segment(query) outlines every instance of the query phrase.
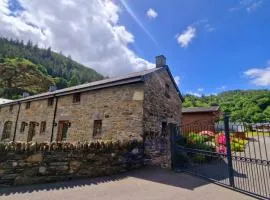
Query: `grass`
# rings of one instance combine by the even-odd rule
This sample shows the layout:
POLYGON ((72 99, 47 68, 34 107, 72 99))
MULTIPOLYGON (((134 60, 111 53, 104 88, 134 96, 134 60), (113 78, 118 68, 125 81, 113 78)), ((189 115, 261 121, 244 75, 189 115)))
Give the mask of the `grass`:
POLYGON ((270 136, 270 132, 256 132, 258 131, 254 132, 256 131, 252 132, 250 131, 246 133, 247 137, 257 137, 257 136, 261 137, 259 136, 263 137, 264 136, 268 136, 269 137, 270 136))

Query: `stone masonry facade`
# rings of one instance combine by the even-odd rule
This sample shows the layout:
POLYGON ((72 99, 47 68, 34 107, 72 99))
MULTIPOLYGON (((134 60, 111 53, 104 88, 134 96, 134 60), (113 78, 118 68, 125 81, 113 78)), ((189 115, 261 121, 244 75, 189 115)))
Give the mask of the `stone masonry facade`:
POLYGON ((120 79, 113 79, 109 82, 102 82, 103 85, 107 84, 108 86, 98 89, 94 89, 81 91, 75 88, 67 93, 54 93, 36 98, 28 98, 2 105, 0 105, 0 139, 5 142, 13 141, 29 142, 29 141, 41 143, 46 142, 80 142, 101 140, 120 141, 144 141, 144 148, 145 154, 150 164, 157 165, 164 167, 170 167, 170 135, 167 128, 169 124, 181 125, 181 110, 182 100, 181 95, 166 64, 162 61, 161 66, 138 75, 130 75, 120 79), (5 137, 9 132, 9 138, 5 137), (9 126, 7 122, 12 122, 9 126))
POLYGON ((173 124, 179 126, 181 122, 181 111, 182 101, 177 93, 170 76, 168 71, 164 70, 153 74, 150 78, 146 80, 145 85, 146 91, 145 89, 144 112, 144 130, 145 152, 146 156, 150 162, 149 164, 156 165, 166 168, 171 167, 171 148, 170 139, 171 135, 169 134, 168 125, 173 124))
POLYGON ((25 143, 17 143, 0 145, 0 188, 18 185, 23 185, 36 184, 68 180, 78 178, 89 178, 93 177, 106 176, 138 168, 144 165, 143 156, 143 146, 142 142, 128 142, 122 143, 114 142, 108 142, 106 143, 97 141, 75 146, 69 143, 52 143, 51 145, 45 144, 26 145, 25 143))

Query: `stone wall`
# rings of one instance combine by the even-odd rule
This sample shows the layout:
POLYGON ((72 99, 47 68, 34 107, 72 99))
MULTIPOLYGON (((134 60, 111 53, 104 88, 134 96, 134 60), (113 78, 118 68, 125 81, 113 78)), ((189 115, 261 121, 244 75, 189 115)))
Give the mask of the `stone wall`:
MULTIPOLYGON (((0 140, 1 140, 4 127, 5 122, 10 121, 12 122, 11 133, 10 138, 3 141, 12 141, 14 135, 15 125, 16 120, 19 107, 19 106, 20 105, 16 104, 12 106, 12 110, 11 111, 10 106, 2 106, 0 109, 0 140)), ((18 130, 18 127, 17 128, 18 130)))
POLYGON ((143 166, 143 146, 141 142, 135 142, 128 142, 130 143, 95 142, 79 144, 75 145, 70 143, 52 144, 53 145, 43 144, 24 144, 20 143, 12 144, 0 144, 0 187, 16 185, 24 185, 42 183, 66 180, 74 178, 106 176, 109 175, 122 172, 143 166))
MULTIPOLYGON (((142 140, 141 136, 143 132, 142 122, 143 116, 143 101, 144 97, 143 88, 143 83, 139 83, 135 84, 131 84, 87 92, 81 94, 81 99, 79 103, 73 103, 73 95, 70 95, 59 97, 55 122, 64 121, 69 121, 72 125, 68 128, 67 141, 85 141, 94 140, 93 131, 94 120, 102 120, 102 133, 99 139, 108 140, 117 140, 121 141, 126 140, 142 140)), ((58 128, 57 126, 54 130, 54 140, 56 140, 58 128)))
POLYGON ((144 132, 145 150, 146 158, 149 162, 149 164, 156 165, 166 168, 171 168, 171 154, 170 137, 170 133, 168 130, 168 125, 171 123, 177 125, 181 125, 182 113, 181 111, 182 107, 182 101, 179 96, 171 79, 168 72, 164 69, 153 74, 145 80, 145 86, 144 113, 144 132), (167 126, 164 127, 165 131, 162 132, 162 123, 167 126))
POLYGON ((32 141, 43 142, 50 142, 51 133, 53 120, 54 109, 55 103, 55 99, 52 106, 48 106, 48 99, 42 99, 40 100, 31 101, 30 104, 30 108, 26 110, 26 104, 28 103, 22 103, 18 119, 17 126, 15 141, 27 141, 27 140, 29 129, 30 122, 32 122, 36 123, 35 132, 35 134, 32 140, 32 141), (41 132, 40 129, 42 120, 46 122, 46 125, 45 132, 41 132), (28 123, 27 124, 23 133, 20 128, 21 128, 22 122, 28 123))
MULTIPOLYGON (((94 120, 102 120, 102 133, 98 139, 107 140, 117 140, 121 141, 128 140, 142 140, 143 128, 143 104, 144 96, 143 83, 137 83, 90 91, 81 93, 80 102, 76 103, 73 103, 73 94, 58 97, 58 102, 53 137, 53 141, 56 141, 60 121, 68 121, 70 125, 68 128, 66 141, 68 142, 97 140, 93 136, 93 130, 94 120)), ((48 98, 30 101, 30 108, 26 109, 27 102, 22 102, 17 124, 17 128, 15 141, 19 141, 26 142, 28 135, 31 121, 36 123, 35 130, 35 134, 31 141, 38 142, 49 142, 52 134, 53 119, 56 101, 56 97, 54 97, 54 101, 52 106, 48 106, 48 98), (46 121, 46 128, 44 133, 40 131, 40 127, 42 121, 46 121), (25 128, 24 132, 21 132, 21 126, 23 121, 28 125, 25 128)), ((9 105, 1 105, 0 118, 0 138, 3 131, 3 126, 6 121, 12 121, 12 136, 5 141, 12 141, 15 127, 19 104, 14 104, 12 112, 9 112, 9 105)))

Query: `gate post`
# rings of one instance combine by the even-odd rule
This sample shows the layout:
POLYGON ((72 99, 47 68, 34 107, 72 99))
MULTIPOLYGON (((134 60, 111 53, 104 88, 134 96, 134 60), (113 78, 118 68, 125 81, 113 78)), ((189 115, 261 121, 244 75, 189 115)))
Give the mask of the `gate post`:
POLYGON ((228 166, 229 182, 231 187, 235 187, 234 180, 234 175, 232 162, 231 147, 230 142, 230 138, 229 121, 229 115, 225 113, 224 116, 224 129, 226 141, 226 147, 227 151, 226 149, 227 156, 228 166))

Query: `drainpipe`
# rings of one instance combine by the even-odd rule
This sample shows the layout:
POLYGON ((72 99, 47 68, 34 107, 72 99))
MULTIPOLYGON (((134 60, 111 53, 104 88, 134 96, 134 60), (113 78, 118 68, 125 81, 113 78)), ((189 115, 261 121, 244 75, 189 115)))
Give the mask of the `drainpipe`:
POLYGON ((51 134, 50 143, 52 143, 53 139, 53 135, 54 131, 55 121, 57 109, 58 101, 58 97, 55 97, 56 99, 54 113, 52 124, 52 130, 51 134))
POLYGON ((16 134, 18 120, 21 106, 21 103, 19 103, 19 106, 16 118, 15 127, 13 137, 13 142, 15 142, 16 134))

